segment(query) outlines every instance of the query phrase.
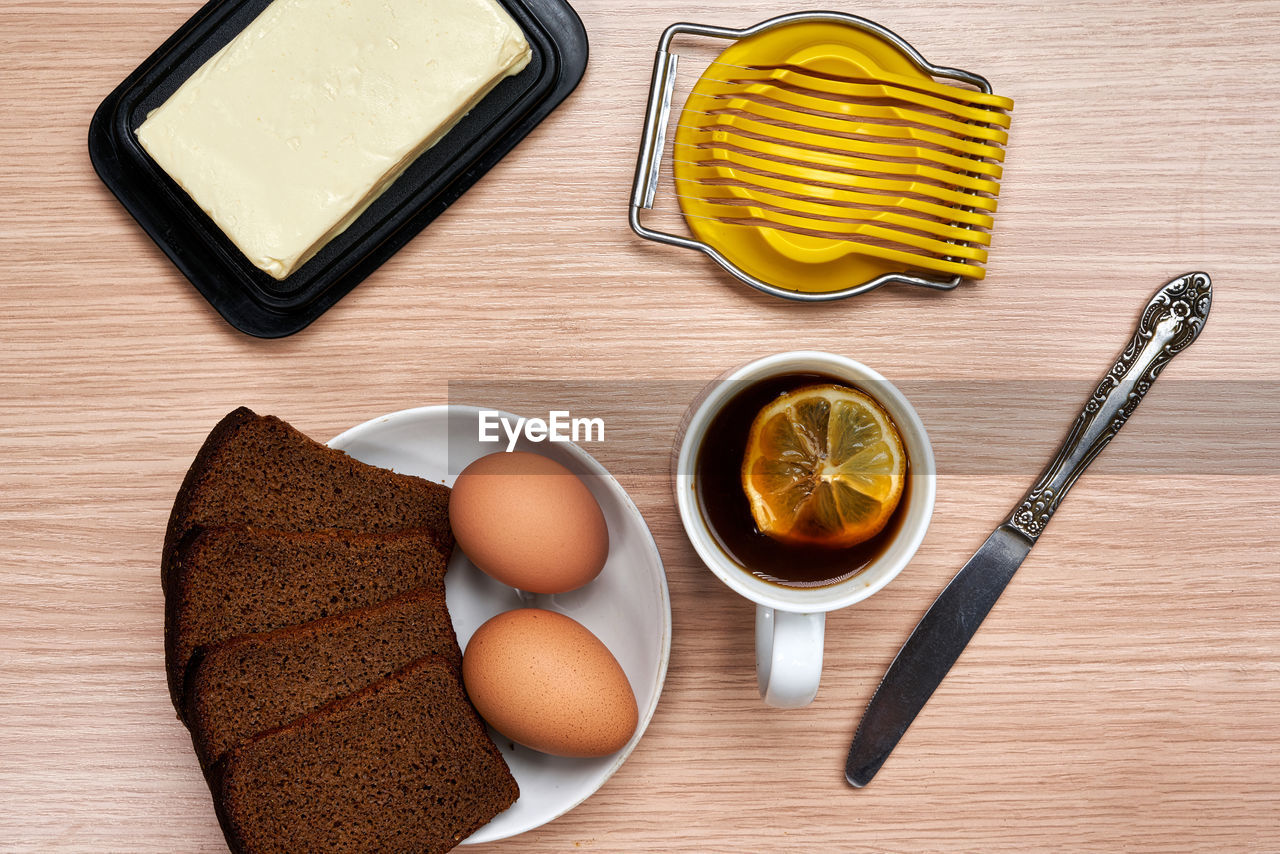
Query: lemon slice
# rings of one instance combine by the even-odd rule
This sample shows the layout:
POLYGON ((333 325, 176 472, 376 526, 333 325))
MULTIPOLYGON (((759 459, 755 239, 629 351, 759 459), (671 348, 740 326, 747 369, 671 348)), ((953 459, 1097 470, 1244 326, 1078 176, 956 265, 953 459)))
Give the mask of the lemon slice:
POLYGON ((758 413, 751 426, 740 478, 756 524, 762 532, 781 542, 847 548, 873 538, 885 527, 902 497, 908 460, 901 439, 889 415, 876 401, 858 390, 834 384, 811 385, 781 395, 758 413))

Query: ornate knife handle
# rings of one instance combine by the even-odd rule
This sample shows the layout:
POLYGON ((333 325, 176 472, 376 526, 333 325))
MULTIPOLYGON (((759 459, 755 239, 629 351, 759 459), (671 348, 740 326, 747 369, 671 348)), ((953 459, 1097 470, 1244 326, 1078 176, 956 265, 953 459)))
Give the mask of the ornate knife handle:
POLYGON ((1042 532, 1065 495, 1084 470, 1123 426, 1167 363, 1195 340, 1203 328, 1211 306, 1212 292, 1210 276, 1195 271, 1176 278, 1160 289, 1145 308, 1133 338, 1095 390, 1071 428, 1058 452, 1014 511, 1007 523, 1034 542, 1042 532))

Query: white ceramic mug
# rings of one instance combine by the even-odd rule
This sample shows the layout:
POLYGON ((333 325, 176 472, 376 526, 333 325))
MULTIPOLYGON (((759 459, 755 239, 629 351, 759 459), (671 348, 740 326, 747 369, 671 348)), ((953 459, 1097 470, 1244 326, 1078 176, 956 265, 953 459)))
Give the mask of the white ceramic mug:
POLYGON ((711 571, 727 586, 757 604, 756 645, 758 683, 761 695, 769 705, 784 708, 804 707, 816 697, 821 674, 826 613, 864 600, 888 584, 910 561, 924 537, 932 512, 936 491, 933 452, 925 427, 905 396, 877 372, 854 360, 825 352, 794 351, 761 358, 728 373, 711 385, 689 409, 675 462, 677 502, 682 523, 696 551, 711 571), (798 373, 816 373, 831 376, 857 387, 877 400, 891 416, 901 436, 910 462, 911 484, 905 495, 904 519, 890 544, 860 572, 843 581, 820 587, 788 587, 762 580, 727 554, 708 527, 697 503, 695 464, 707 429, 717 414, 736 394, 752 384, 773 377, 798 373))

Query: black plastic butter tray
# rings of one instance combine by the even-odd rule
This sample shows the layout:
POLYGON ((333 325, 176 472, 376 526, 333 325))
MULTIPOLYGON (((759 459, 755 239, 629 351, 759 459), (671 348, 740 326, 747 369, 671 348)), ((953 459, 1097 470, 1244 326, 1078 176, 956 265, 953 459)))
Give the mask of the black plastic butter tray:
POLYGON ((101 179, 187 278, 230 324, 249 335, 270 338, 288 336, 313 322, 446 209, 491 168, 573 91, 585 72, 588 53, 587 36, 579 17, 564 0, 499 0, 522 27, 533 53, 526 69, 499 84, 437 144, 421 156, 350 227, 282 282, 254 267, 211 220, 141 148, 134 133, 150 111, 162 104, 195 70, 239 33, 267 6, 270 0, 212 0, 193 16, 101 103, 89 128, 89 155, 101 179))

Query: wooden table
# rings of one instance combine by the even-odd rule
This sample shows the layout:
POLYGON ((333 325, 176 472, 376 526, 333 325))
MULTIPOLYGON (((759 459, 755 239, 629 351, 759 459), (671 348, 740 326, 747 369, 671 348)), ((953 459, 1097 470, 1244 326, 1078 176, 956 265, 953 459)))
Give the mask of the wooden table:
POLYGON ((639 241, 626 226, 626 209, 653 47, 663 26, 681 19, 741 26, 791 9, 763 1, 577 0, 592 41, 592 62, 581 89, 463 199, 311 328, 286 340, 255 340, 234 331, 191 288, 95 177, 86 153, 86 127, 98 102, 197 7, 171 0, 8 0, 0 10, 0 752, 0 850, 7 852, 216 852, 224 849, 203 781, 164 688, 158 553, 172 497, 197 447, 220 415, 241 404, 281 416, 321 440, 380 413, 489 393, 483 404, 546 406, 567 386, 619 428, 594 452, 617 472, 650 524, 667 567, 675 633, 663 698, 639 749, 595 796, 548 826, 478 850, 499 852, 1268 851, 1280 850, 1280 510, 1275 430, 1280 403, 1280 311, 1273 275, 1280 262, 1280 193, 1276 176, 1280 2, 877 3, 851 8, 907 36, 929 59, 982 72, 1017 103, 988 278, 948 295, 898 289, 814 308, 751 293, 700 256, 639 241), (872 601, 830 616, 824 682, 815 704, 797 712, 765 708, 754 689, 751 609, 699 565, 674 512, 664 457, 687 399, 710 377, 756 356, 802 346, 829 349, 869 363, 912 394, 939 447, 938 502, 930 531, 912 566, 872 601), (1140 411, 1074 491, 959 663, 870 788, 853 791, 841 771, 852 729, 880 676, 926 606, 1035 477, 1158 284, 1195 268, 1214 275, 1215 305, 1205 336, 1169 368, 1140 411))

